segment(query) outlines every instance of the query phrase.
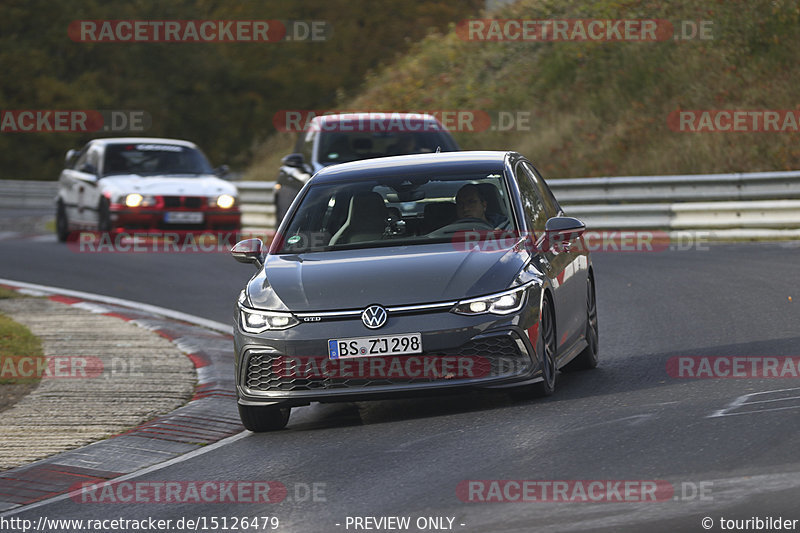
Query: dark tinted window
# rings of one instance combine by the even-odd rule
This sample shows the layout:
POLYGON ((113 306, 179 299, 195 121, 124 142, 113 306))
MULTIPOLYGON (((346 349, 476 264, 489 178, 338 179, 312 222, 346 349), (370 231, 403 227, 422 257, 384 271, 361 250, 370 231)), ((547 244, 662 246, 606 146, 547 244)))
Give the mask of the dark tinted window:
POLYGON ((450 242, 462 232, 477 230, 515 230, 510 208, 509 196, 501 172, 477 173, 449 175, 402 175, 377 178, 373 180, 361 178, 352 182, 314 184, 308 191, 285 231, 286 238, 277 253, 311 252, 342 248, 365 248, 381 246, 428 244, 438 242, 450 242), (469 210, 469 199, 478 198, 477 211, 469 210))
POLYGON ((523 171, 534 184, 539 193, 539 196, 543 203, 549 218, 557 216, 560 209, 559 205, 550 189, 532 165, 528 162, 523 162, 519 164, 523 171))
POLYGON ((103 168, 103 175, 124 174, 152 175, 167 174, 213 174, 210 164, 199 150, 185 146, 155 143, 122 143, 120 144, 111 144, 106 147, 103 168))
POLYGON ((81 170, 88 161, 88 150, 89 146, 87 144, 81 151, 76 158, 72 168, 77 170, 81 170))
POLYGON ((313 144, 318 132, 313 131, 310 131, 299 134, 295 149, 295 153, 303 154, 304 162, 309 165, 312 163, 313 144))
POLYGON ((547 211, 534 181, 524 167, 524 163, 519 163, 516 168, 516 174, 517 180, 522 197, 522 202, 526 217, 533 230, 536 238, 544 232, 546 222, 549 217, 547 211))
POLYGON ((443 151, 453 151, 454 149, 446 134, 437 131, 419 132, 353 132, 333 131, 320 133, 320 139, 318 157, 320 163, 325 164, 339 163, 378 157, 425 153, 433 153, 439 148, 443 151))

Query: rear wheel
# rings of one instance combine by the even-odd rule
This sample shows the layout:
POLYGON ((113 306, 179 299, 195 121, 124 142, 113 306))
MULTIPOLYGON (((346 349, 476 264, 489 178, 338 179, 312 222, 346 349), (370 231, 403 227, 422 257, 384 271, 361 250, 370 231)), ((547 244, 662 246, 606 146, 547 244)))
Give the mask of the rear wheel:
POLYGON ((569 371, 573 371, 591 369, 597 367, 598 363, 599 336, 595 289, 592 277, 589 277, 587 283, 587 322, 585 335, 587 344, 586 348, 574 359, 569 364, 565 365, 564 370, 569 371))
POLYGON ((283 429, 287 424, 289 419, 291 408, 284 408, 261 406, 240 405, 238 407, 241 421, 245 428, 253 432, 262 432, 273 431, 283 429))
POLYGON ((556 342, 555 325, 553 317, 552 308, 549 298, 545 297, 543 301, 539 326, 539 334, 535 350, 541 359, 542 375, 542 381, 534 384, 512 389, 509 393, 514 400, 525 400, 534 397, 544 397, 552 395, 555 390, 557 368, 556 363, 556 342))
POLYGON ((66 242, 69 232, 69 225, 65 207, 60 200, 57 205, 56 214, 56 234, 59 242, 66 242))

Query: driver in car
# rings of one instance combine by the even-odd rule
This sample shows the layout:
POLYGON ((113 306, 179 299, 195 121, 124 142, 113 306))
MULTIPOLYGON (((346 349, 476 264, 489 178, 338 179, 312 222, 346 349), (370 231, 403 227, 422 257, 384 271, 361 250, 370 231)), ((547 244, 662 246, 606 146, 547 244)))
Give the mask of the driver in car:
POLYGON ((480 188, 473 184, 467 184, 460 188, 456 196, 456 200, 457 220, 473 218, 482 220, 494 228, 500 228, 508 222, 508 218, 499 213, 492 213, 487 215, 487 202, 481 193, 480 188))

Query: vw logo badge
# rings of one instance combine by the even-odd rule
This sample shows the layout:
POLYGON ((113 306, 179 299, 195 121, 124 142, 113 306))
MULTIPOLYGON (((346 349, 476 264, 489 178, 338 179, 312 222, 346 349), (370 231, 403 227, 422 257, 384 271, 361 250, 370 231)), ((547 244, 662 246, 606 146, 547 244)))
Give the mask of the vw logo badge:
POLYGON ((367 328, 373 329, 377 329, 385 325, 387 318, 387 313, 385 309, 378 305, 371 305, 364 310, 361 315, 362 321, 367 328))

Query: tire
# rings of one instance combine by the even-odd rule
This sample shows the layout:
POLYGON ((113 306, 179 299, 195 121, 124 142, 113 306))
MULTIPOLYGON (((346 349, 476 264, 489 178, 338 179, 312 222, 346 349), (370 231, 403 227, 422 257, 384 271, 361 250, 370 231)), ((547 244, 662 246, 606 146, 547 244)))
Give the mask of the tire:
POLYGON ((549 298, 544 297, 539 325, 539 335, 537 340, 536 351, 542 358, 542 381, 534 384, 512 389, 508 394, 515 400, 525 400, 540 397, 546 397, 552 395, 555 391, 557 369, 556 364, 556 341, 555 324, 549 298))
POLYGON ((69 235, 69 223, 65 208, 62 202, 60 201, 57 203, 55 229, 57 238, 59 242, 66 242, 69 235))
POLYGON ((590 275, 587 282, 587 322, 585 334, 588 346, 566 366, 562 369, 569 372, 592 369, 597 367, 598 363, 599 335, 595 288, 593 279, 590 275))
POLYGON ((108 232, 112 231, 112 226, 110 216, 110 211, 109 202, 106 198, 102 198, 98 206, 98 232, 108 232))
POLYGON ((291 408, 266 407, 256 406, 238 405, 239 412, 242 423, 246 429, 255 432, 263 432, 274 431, 282 429, 287 425, 290 415, 291 408))

